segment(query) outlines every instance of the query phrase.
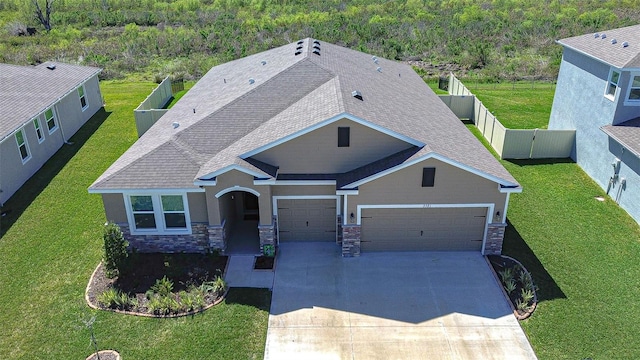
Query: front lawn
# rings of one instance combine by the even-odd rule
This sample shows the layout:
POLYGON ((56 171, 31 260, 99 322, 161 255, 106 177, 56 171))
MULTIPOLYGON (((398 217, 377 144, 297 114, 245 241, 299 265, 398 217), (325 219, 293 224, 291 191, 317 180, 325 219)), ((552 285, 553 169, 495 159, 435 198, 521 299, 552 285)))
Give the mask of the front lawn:
POLYGON ((8 214, 1 218, 0 267, 0 359, 82 359, 93 352, 83 320, 88 320, 93 314, 97 317, 94 328, 99 347, 117 349, 125 359, 258 359, 263 357, 271 293, 267 290, 232 289, 224 303, 195 316, 175 319, 151 319, 90 310, 84 300, 85 287, 102 254, 102 230, 105 219, 100 196, 88 194, 87 188, 109 165, 137 139, 132 111, 157 85, 152 83, 102 82, 101 86, 107 108, 93 118, 71 139, 72 145, 66 145, 1 209, 8 214))

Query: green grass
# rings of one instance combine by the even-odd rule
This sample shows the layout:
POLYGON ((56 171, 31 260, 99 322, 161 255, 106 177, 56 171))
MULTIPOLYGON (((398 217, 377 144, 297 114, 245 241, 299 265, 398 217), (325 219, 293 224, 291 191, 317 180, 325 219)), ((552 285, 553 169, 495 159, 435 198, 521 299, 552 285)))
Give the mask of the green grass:
MULTIPOLYGON (((604 202, 596 201, 593 197, 606 194, 571 160, 529 160, 525 161, 501 161, 523 187, 523 193, 511 195, 508 215, 509 225, 505 234, 504 253, 521 261, 532 273, 539 290, 540 303, 531 318, 521 323, 539 359, 640 359, 640 324, 637 319, 640 312, 640 263, 637 258, 640 253, 640 229, 635 221, 609 198, 604 202)), ((478 130, 472 125, 468 125, 471 131, 487 145, 478 130)))
POLYGON ((107 109, 99 113, 71 138, 73 145, 65 145, 1 210, 10 212, 3 218, 0 243, 0 357, 4 359, 80 359, 92 353, 89 341, 89 332, 81 323, 93 314, 97 317, 94 328, 100 349, 113 348, 129 359, 196 359, 211 358, 257 359, 263 357, 270 298, 270 291, 235 289, 225 303, 196 316, 176 319, 149 319, 98 311, 90 311, 84 300, 85 287, 102 254, 102 228, 105 218, 100 195, 87 194, 87 187, 121 154, 137 139, 132 111, 157 85, 150 83, 102 82, 101 86, 107 109))
POLYGON ((516 83, 484 84, 476 85, 468 81, 462 81, 469 89, 498 119, 505 127, 512 129, 536 129, 534 128, 546 129, 548 125, 555 89, 555 85, 548 83, 516 83))

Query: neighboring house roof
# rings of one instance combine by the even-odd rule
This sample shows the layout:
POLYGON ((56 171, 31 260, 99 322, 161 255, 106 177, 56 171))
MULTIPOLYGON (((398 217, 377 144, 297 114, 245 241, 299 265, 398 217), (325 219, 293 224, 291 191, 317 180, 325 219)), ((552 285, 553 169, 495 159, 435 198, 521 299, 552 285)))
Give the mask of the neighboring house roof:
POLYGON ((21 66, 5 64, 0 64, 0 141, 10 135, 16 130, 50 107, 70 92, 74 90, 88 79, 99 73, 101 69, 92 67, 73 65, 61 63, 46 62, 35 66, 21 66))
POLYGON ((615 125, 608 125, 601 127, 602 131, 639 157, 640 157, 640 117, 615 125))
POLYGON ((276 169, 271 165, 254 161, 249 156, 259 150, 266 149, 341 119, 347 118, 404 140, 416 146, 409 154, 405 152, 346 174, 339 182, 345 184, 369 175, 372 169, 387 169, 389 163, 397 165, 436 153, 440 156, 495 179, 504 186, 518 186, 517 182, 409 66, 324 42, 320 43, 319 55, 314 53, 314 40, 307 39, 214 67, 100 177, 91 185, 90 190, 195 187, 193 181, 210 179, 230 169, 244 169, 258 178, 274 178, 276 169), (352 91, 360 91, 363 101, 352 96, 352 91))
POLYGON ((562 39, 557 42, 566 47, 570 48, 618 68, 640 68, 640 25, 636 25, 588 34, 562 39), (623 46, 626 42, 627 46, 623 46))

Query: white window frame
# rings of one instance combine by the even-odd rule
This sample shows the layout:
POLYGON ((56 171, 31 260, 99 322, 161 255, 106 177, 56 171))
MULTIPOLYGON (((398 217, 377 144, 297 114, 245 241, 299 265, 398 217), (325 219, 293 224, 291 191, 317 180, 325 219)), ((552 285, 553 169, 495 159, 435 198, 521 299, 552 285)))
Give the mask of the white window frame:
MULTIPOLYGON (((129 222, 130 232, 133 235, 167 235, 192 234, 189 209, 188 204, 187 193, 165 192, 155 192, 151 193, 147 192, 133 192, 123 194, 128 222, 129 222), (131 202, 131 196, 150 196, 152 200, 153 210, 156 225, 156 229, 137 229, 135 226, 134 214, 131 202), (167 228, 164 217, 165 212, 162 207, 161 196, 181 196, 183 201, 186 228, 167 228)), ((175 213, 170 211, 166 213, 175 213)))
POLYGON ((610 99, 608 100, 614 101, 619 91, 620 86, 619 86, 622 73, 619 69, 611 68, 608 76, 604 93, 605 98, 610 99), (618 74, 618 78, 616 82, 612 82, 612 78, 615 72, 616 73, 618 74), (612 85, 616 87, 613 94, 611 94, 609 90, 612 85))
POLYGON ((57 118, 56 116, 54 107, 52 107, 44 111, 44 113, 45 123, 47 128, 50 135, 56 131, 59 128, 57 118), (52 117, 51 118, 47 118, 47 111, 51 110, 52 117), (54 125, 51 129, 49 126, 49 121, 52 120, 54 124, 54 125))
POLYGON ((84 85, 80 85, 82 86, 78 87, 78 94, 81 106, 82 111, 84 112, 89 106, 88 100, 86 95, 86 91, 84 85), (85 104, 86 105, 82 106, 82 100, 84 97, 85 104), (82 96, 80 93, 82 90, 82 96))
POLYGON ((23 164, 24 164, 30 160, 32 156, 31 157, 31 152, 29 147, 28 142, 24 128, 23 128, 15 132, 14 137, 16 141, 17 146, 19 155, 21 157, 22 163, 23 164), (27 156, 23 158, 21 150, 20 150, 22 146, 25 146, 25 151, 26 149, 27 156), (21 145, 18 139, 18 133, 22 138, 23 142, 21 145))
POLYGON ((37 139, 38 139, 38 143, 41 143, 45 141, 45 137, 42 126, 41 127, 40 119, 41 118, 37 117, 33 119, 33 123, 37 139))
POLYGON ((637 89, 635 90, 640 90, 640 86, 635 87, 633 86, 633 82, 634 78, 638 78, 639 82, 640 80, 640 71, 638 72, 631 72, 630 74, 629 81, 629 85, 626 93, 624 106, 640 106, 640 99, 630 99, 631 93, 632 90, 637 89))

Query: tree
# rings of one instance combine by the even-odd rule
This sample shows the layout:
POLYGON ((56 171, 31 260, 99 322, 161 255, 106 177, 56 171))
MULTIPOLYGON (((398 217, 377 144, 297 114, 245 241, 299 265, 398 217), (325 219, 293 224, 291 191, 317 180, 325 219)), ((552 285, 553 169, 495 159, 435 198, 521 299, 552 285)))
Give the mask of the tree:
POLYGON ((104 255, 103 259, 107 277, 112 278, 120 274, 128 256, 127 249, 128 243, 124 238, 123 234, 118 225, 110 222, 105 225, 103 236, 104 242, 104 255))
POLYGON ((31 0, 34 7, 35 5, 34 13, 38 21, 43 25, 47 32, 51 31, 51 26, 50 17, 52 10, 52 5, 55 0, 45 0, 44 9, 44 15, 42 9, 38 0, 31 0))

